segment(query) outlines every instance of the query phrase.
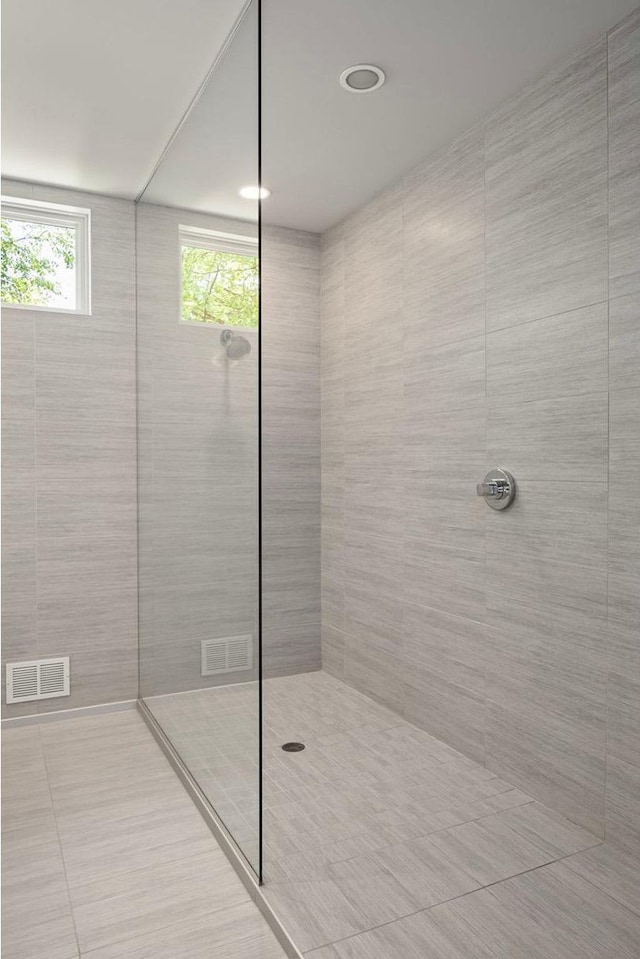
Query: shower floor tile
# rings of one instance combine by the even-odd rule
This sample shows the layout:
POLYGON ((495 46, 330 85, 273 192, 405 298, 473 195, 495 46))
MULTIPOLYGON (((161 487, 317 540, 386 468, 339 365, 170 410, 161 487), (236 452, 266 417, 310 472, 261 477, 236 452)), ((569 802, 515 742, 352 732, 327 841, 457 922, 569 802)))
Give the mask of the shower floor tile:
MULTIPOLYGON (((306 959, 636 959, 640 952, 640 862, 571 823, 469 759, 328 675, 314 673, 266 681, 264 687, 265 893, 306 959), (291 740, 305 742, 305 751, 285 754, 280 745, 291 740)), ((230 867, 138 715, 130 711, 3 731, 4 751, 4 959, 210 959, 284 959, 284 954, 230 867)), ((256 717, 246 707, 256 690, 228 686, 222 711, 217 689, 192 694, 199 721, 211 710, 228 739, 206 752, 206 736, 199 737, 197 757, 243 818, 254 813, 241 786, 249 767, 249 725, 256 717), (246 746, 234 768, 233 732, 246 746)), ((177 734, 188 736, 191 694, 182 694, 174 715, 171 697, 163 697, 162 712, 177 734)))
MULTIPOLYGON (((557 959, 635 959, 640 953, 640 918, 632 905, 640 900, 640 865, 481 766, 328 674, 316 672, 267 680, 263 685, 264 893, 306 959, 557 959), (305 751, 288 753, 280 747, 289 740, 305 743, 305 751)), ((251 823, 256 814, 255 797, 245 788, 252 758, 251 734, 255 727, 256 686, 240 685, 148 700, 153 711, 179 742, 186 741, 209 795, 240 823, 251 823), (190 737, 191 729, 202 726, 204 715, 216 716, 215 736, 190 737), (237 752, 230 747, 239 740, 246 748, 237 752)))
MULTIPOLYGON (((265 894, 304 954, 338 942, 357 944, 358 937, 375 928, 391 929, 417 913, 431 913, 445 903, 470 899, 486 888, 601 844, 598 838, 546 808, 490 771, 334 678, 320 672, 266 681, 264 688, 264 773, 265 811, 264 816, 265 894), (305 741, 305 752, 287 754, 280 747, 285 740, 305 741)), ((392 952, 374 951, 373 942, 385 943, 388 933, 380 933, 380 939, 367 940, 362 955, 369 959, 405 955, 399 941, 392 952)), ((450 953, 458 959, 492 954, 489 942, 482 947, 450 953)), ((352 945, 344 945, 334 956, 351 956, 352 945)))
POLYGON ((606 959, 637 959, 640 930, 639 917, 612 898, 579 877, 562 861, 532 871, 403 919, 307 953, 306 959, 454 959, 606 959))

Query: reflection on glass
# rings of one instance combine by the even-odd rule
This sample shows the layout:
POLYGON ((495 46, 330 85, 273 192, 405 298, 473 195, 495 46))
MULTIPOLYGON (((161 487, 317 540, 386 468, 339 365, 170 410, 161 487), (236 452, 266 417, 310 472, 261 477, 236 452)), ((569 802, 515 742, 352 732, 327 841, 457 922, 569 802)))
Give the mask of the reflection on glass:
POLYGON ((260 842, 258 524, 258 322, 258 201, 240 196, 242 186, 258 182, 258 12, 253 3, 240 21, 226 49, 137 206, 140 655, 140 694, 230 835, 256 872, 260 871, 260 842))
POLYGON ((186 322, 214 323, 220 325, 258 327, 258 301, 259 278, 257 243, 238 237, 228 237, 214 231, 191 231, 181 230, 182 286, 181 293, 182 319, 186 322))

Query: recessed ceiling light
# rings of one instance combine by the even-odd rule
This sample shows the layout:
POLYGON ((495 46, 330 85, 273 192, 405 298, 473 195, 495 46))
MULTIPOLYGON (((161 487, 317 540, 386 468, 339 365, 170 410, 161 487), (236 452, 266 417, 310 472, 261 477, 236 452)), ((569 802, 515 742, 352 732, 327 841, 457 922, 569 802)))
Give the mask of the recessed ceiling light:
POLYGON ((271 194, 268 188, 252 185, 242 187, 239 191, 239 195, 245 199, 256 200, 260 200, 268 198, 271 194))
POLYGON ((341 86, 350 92, 355 93, 368 93, 378 89, 384 84, 386 77, 382 69, 376 66, 369 64, 358 64, 349 67, 340 74, 339 81, 341 86))

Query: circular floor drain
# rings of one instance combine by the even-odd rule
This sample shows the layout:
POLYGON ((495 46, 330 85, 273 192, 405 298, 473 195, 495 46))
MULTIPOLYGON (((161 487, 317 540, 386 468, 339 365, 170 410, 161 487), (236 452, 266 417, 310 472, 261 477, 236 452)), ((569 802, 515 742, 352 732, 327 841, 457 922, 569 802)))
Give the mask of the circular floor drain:
POLYGON ((301 751, 305 749, 305 744, 298 742, 288 742, 282 745, 282 749, 287 752, 297 752, 301 751))

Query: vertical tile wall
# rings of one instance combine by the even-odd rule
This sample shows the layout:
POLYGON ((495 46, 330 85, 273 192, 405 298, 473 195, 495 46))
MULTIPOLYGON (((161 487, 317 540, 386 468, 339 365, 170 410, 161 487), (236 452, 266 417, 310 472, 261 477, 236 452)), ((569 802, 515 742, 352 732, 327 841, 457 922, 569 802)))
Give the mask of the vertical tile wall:
POLYGON ((3 697, 3 715, 15 716, 135 698, 137 694, 137 577, 136 564, 134 207, 132 202, 4 180, 3 194, 91 208, 92 214, 92 316, 4 308, 2 337, 3 447, 3 662, 67 655, 71 656, 71 697, 5 706, 3 697))
MULTIPOLYGON (((179 224, 229 231, 229 221, 143 203, 137 207, 140 626, 140 684, 143 697, 227 683, 230 676, 201 677, 200 648, 201 640, 247 634, 257 635, 258 331, 242 330, 253 346, 250 354, 234 364, 223 361, 219 328, 180 324, 179 224)), ((265 227, 262 246, 263 388, 263 663, 265 676, 315 669, 320 667, 320 562, 319 339, 319 237, 302 233, 265 227)), ((235 673, 233 680, 252 679, 256 674, 235 673)))
POLYGON ((606 784, 606 827, 608 837, 640 852, 640 15, 636 14, 610 33, 608 40, 609 74, 609 278, 611 298, 609 316, 609 404, 608 617, 608 710, 606 784))
MULTIPOLYGON (((6 716, 13 716, 135 698, 138 691, 136 520, 136 351, 134 206, 131 202, 6 181, 3 193, 92 208, 93 316, 3 309, 3 661, 71 655, 72 697, 2 707, 6 716)), ((140 634, 143 693, 149 695, 212 684, 200 676, 200 639, 256 631, 257 471, 257 335, 249 330, 253 352, 230 370, 211 364, 220 351, 215 330, 180 326, 177 227, 186 217, 178 211, 142 204, 139 208, 138 262, 140 565, 140 634)), ((306 233, 266 228, 264 239, 263 491, 264 495, 264 665, 267 676, 318 668, 320 658, 319 237, 306 233)), ((188 222, 212 227, 212 218, 189 215, 188 222)))
POLYGON ((322 237, 322 655, 324 668, 388 705, 597 833, 640 849, 640 140, 640 15, 637 11, 617 28, 505 104, 493 115, 322 237), (475 484, 496 464, 515 473, 519 497, 506 513, 492 512, 475 495, 475 484))
MULTIPOLYGON (((200 656, 202 640, 249 634, 257 636, 257 331, 242 331, 253 348, 241 361, 227 363, 220 340, 220 327, 181 323, 179 225, 228 231, 228 225, 210 217, 141 202, 136 207, 137 279, 138 449, 140 611, 140 689, 142 697, 206 687, 230 681, 228 676, 202 677, 200 656)), ((235 675, 237 679, 253 678, 243 672, 235 675)))
POLYGON ((320 239, 317 234, 266 226, 262 230, 261 256, 262 310, 262 419, 263 673, 266 677, 320 669, 320 326, 319 321, 320 239))

